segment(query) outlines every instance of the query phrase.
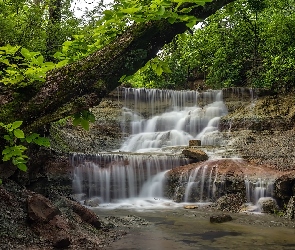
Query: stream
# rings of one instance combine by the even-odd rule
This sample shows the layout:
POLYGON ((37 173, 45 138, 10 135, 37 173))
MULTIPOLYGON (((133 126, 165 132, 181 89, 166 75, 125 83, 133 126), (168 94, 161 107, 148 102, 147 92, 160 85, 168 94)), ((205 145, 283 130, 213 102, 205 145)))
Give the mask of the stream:
POLYGON ((215 249, 295 249, 294 226, 292 222, 287 222, 278 217, 269 215, 249 214, 231 214, 233 218, 232 221, 220 224, 210 223, 209 220, 210 215, 218 213, 205 209, 187 210, 182 208, 174 209, 149 210, 141 211, 116 209, 114 210, 94 209, 102 217, 111 215, 120 217, 133 216, 138 216, 145 219, 148 223, 148 225, 127 226, 127 235, 112 244, 106 249, 127 250, 163 250, 167 249, 175 250, 182 249, 186 250, 195 249, 205 249, 203 250, 215 249))

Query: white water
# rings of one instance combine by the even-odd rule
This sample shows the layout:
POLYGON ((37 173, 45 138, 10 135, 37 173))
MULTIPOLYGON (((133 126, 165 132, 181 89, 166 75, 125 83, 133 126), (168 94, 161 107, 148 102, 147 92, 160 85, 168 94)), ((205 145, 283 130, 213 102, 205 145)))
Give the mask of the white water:
POLYGON ((246 192, 246 197, 247 201, 250 205, 250 210, 259 211, 260 211, 259 202, 260 199, 269 197, 273 197, 274 181, 273 179, 262 178, 258 178, 254 180, 249 180, 246 176, 245 180, 246 192))
MULTIPOLYGON (((101 154, 89 156, 83 155, 73 155, 72 160, 74 171, 73 191, 82 200, 95 197, 99 199, 101 207, 130 206, 134 207, 159 206, 172 206, 173 202, 165 199, 163 186, 165 179, 165 172, 175 167, 188 164, 188 160, 174 156, 169 156, 158 153, 167 146, 187 146, 190 139, 200 139, 203 145, 214 145, 220 117, 228 113, 222 99, 222 91, 209 91, 201 94, 195 91, 181 91, 146 89, 121 89, 124 105, 122 117, 122 132, 126 140, 116 154, 101 154)), ((200 201, 210 201, 215 183, 211 181, 213 170, 203 167, 196 176, 191 177, 191 188, 188 184, 185 202, 189 200, 189 196, 196 184, 196 178, 200 178, 197 185, 200 190, 200 201)))

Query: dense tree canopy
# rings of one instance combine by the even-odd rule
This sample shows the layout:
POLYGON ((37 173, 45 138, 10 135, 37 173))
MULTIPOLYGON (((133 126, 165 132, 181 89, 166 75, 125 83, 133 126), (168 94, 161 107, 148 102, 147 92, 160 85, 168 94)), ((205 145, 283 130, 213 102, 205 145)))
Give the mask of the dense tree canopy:
POLYGON ((163 64, 174 69, 172 73, 159 75, 150 67, 140 71, 129 81, 133 86, 158 87, 156 86, 181 88, 185 86, 192 87, 186 82, 200 79, 205 81, 200 87, 211 88, 219 88, 233 86, 261 87, 279 91, 284 91, 294 88, 294 53, 295 43, 294 30, 295 4, 293 0, 274 1, 270 0, 239 0, 221 9, 215 14, 206 19, 192 34, 188 32, 178 37, 170 44, 166 45, 158 58, 163 64))

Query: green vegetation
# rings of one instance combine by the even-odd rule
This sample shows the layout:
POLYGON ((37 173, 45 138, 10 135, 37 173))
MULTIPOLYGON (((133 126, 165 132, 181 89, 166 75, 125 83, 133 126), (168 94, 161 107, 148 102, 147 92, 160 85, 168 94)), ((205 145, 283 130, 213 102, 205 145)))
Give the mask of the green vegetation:
POLYGON ((128 79, 128 83, 135 87, 188 88, 193 87, 190 83, 198 80, 199 85, 194 88, 220 88, 236 86, 266 88, 275 91, 288 91, 295 87, 295 76, 293 72, 295 65, 295 35, 294 31, 295 25, 295 2, 291 0, 274 1, 270 0, 239 0, 227 6, 208 18, 197 28, 176 37, 172 43, 166 45, 156 59, 174 72, 165 72, 159 76, 154 67, 149 66, 139 70, 132 78, 128 79))
POLYGON ((70 8, 72 0, 0 0, 0 105, 0 148, 5 162, 9 160, 21 170, 26 170, 27 158, 25 154, 26 144, 32 142, 48 147, 48 141, 44 142, 38 134, 32 132, 53 121, 72 115, 74 125, 80 125, 87 130, 94 117, 87 109, 97 103, 90 98, 101 98, 119 84, 118 82, 136 87, 185 89, 189 88, 200 89, 242 86, 266 88, 275 91, 289 91, 295 87, 295 76, 293 72, 295 64, 295 4, 294 0, 218 0, 118 0, 106 8, 100 0, 95 9, 85 14, 86 20, 76 18, 70 8), (111 68, 106 68, 113 60, 118 60, 111 68), (197 21, 201 21, 201 25, 194 27, 197 21), (170 42, 174 36, 173 41, 161 48, 164 43, 170 42), (159 30, 168 33, 159 35, 159 30), (98 73, 102 74, 94 79, 98 73), (23 124, 23 131, 19 128, 23 124))

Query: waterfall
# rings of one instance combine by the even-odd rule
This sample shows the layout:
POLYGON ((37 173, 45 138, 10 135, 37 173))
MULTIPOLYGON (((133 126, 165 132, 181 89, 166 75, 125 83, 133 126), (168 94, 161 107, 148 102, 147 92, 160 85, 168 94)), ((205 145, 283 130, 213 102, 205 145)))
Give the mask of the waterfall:
POLYGON ((264 178, 266 179, 261 178, 253 179, 248 179, 246 175, 245 179, 246 193, 247 202, 257 205, 260 198, 271 197, 273 196, 274 182, 274 180, 272 179, 264 178))
POLYGON ((165 171, 169 170, 188 163, 187 159, 171 155, 130 155, 108 154, 101 154, 88 156, 80 154, 74 154, 71 159, 71 163, 74 168, 74 176, 73 187, 74 193, 88 197, 98 197, 102 203, 116 202, 121 199, 140 197, 149 197, 158 198, 163 197, 162 187, 165 171), (147 190, 149 186, 151 190, 147 190))
MULTIPOLYGON (((217 177, 217 167, 213 165, 209 165, 205 162, 191 171, 189 177, 187 178, 187 182, 185 190, 184 198, 184 202, 208 202, 213 200, 215 191, 215 184, 217 177)), ((182 175, 181 178, 183 178, 182 175)))
POLYGON ((119 151, 130 152, 148 152, 158 150, 164 147, 173 146, 188 145, 189 140, 196 139, 200 139, 203 145, 211 145, 215 143, 212 134, 217 131, 220 117, 227 114, 227 109, 222 100, 222 91, 209 91, 201 94, 195 91, 178 91, 166 90, 144 89, 120 89, 123 93, 124 101, 122 101, 125 105, 122 116, 122 128, 125 134, 129 134, 119 151), (202 108, 200 104, 204 105, 202 108), (211 139, 207 139, 211 136, 211 139))
MULTIPOLYGON (((187 146, 190 140, 200 138, 202 145, 214 145, 216 141, 214 135, 218 130, 219 118, 227 113, 227 109, 223 102, 221 90, 208 91, 201 93, 194 91, 181 91, 149 89, 118 88, 118 97, 123 105, 121 120, 122 135, 125 143, 114 153, 102 153, 94 155, 73 154, 71 160, 74 170, 73 191, 82 200, 96 197, 101 204, 112 203, 119 203, 129 199, 149 199, 158 200, 164 197, 163 189, 166 171, 189 163, 188 159, 182 158, 180 154, 169 155, 162 150, 167 147, 187 146)), ((191 187, 187 187, 186 200, 190 200, 197 186, 199 189, 199 201, 209 201, 212 197, 212 190, 214 190, 214 181, 210 179, 216 174, 213 169, 203 166, 190 177, 191 187)))

